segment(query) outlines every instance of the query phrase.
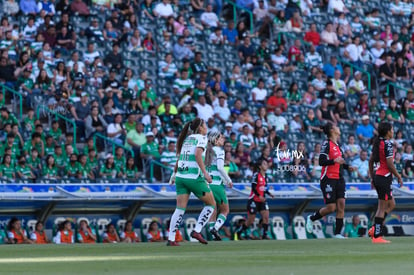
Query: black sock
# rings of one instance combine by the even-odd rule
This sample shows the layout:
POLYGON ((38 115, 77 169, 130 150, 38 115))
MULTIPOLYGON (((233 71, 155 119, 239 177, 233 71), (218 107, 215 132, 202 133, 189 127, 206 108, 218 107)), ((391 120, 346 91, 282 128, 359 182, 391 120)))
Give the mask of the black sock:
POLYGON ((384 212, 384 217, 383 226, 385 226, 385 221, 388 214, 387 212, 384 212))
POLYGON ((311 215, 310 219, 313 221, 321 219, 323 216, 320 214, 319 210, 317 211, 313 214, 311 215))
POLYGON ((343 226, 343 218, 336 218, 336 224, 335 231, 335 235, 340 234, 341 234, 341 233, 343 226))
POLYGON ((375 228, 374 237, 376 238, 380 236, 382 236, 382 232, 383 232, 382 228, 382 224, 384 220, 384 218, 376 217, 375 218, 375 228))
POLYGON ((263 237, 266 237, 267 236, 268 228, 268 224, 263 224, 263 237))

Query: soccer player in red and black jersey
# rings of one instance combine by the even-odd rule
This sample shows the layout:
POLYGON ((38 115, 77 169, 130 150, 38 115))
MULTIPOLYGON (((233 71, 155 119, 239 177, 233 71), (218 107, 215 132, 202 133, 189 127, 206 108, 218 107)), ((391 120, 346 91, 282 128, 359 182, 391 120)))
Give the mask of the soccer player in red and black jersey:
POLYGON ((320 181, 320 185, 326 206, 320 209, 313 214, 307 217, 306 230, 311 234, 313 230, 313 221, 320 219, 325 216, 336 211, 336 225, 334 235, 335 238, 344 238, 341 234, 341 229, 342 231, 345 206, 345 182, 343 176, 343 169, 347 169, 349 171, 354 171, 355 168, 346 164, 343 158, 343 153, 338 143, 341 134, 339 127, 331 123, 326 123, 322 128, 328 139, 323 143, 320 155, 319 156, 319 165, 322 166, 322 172, 320 181))
POLYGON ((392 174, 396 177, 400 186, 404 185, 403 184, 402 178, 394 166, 394 155, 393 144, 391 141, 394 135, 394 131, 392 125, 387 122, 381 122, 378 127, 378 136, 375 138, 373 146, 372 154, 369 161, 369 172, 371 176, 371 183, 376 189, 378 196, 378 208, 375 217, 375 221, 374 230, 371 229, 369 233, 372 237, 372 243, 390 243, 390 241, 383 239, 384 221, 386 217, 395 207, 395 200, 392 195, 392 174), (376 170, 374 173, 374 164, 376 164, 376 170))
POLYGON ((264 159, 260 159, 257 164, 257 172, 253 175, 251 191, 247 205, 248 214, 248 218, 246 224, 246 229, 253 224, 256 216, 256 213, 259 212, 263 220, 263 230, 262 239, 269 239, 267 234, 269 223, 269 207, 264 196, 268 195, 273 198, 275 197, 268 191, 266 175, 266 171, 268 168, 268 162, 264 159))

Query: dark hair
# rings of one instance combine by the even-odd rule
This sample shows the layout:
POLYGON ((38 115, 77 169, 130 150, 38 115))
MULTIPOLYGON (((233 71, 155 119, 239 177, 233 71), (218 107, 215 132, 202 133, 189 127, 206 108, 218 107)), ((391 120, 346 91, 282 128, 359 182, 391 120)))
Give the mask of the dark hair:
POLYGON ((183 143, 185 139, 188 135, 189 130, 190 130, 194 133, 198 133, 197 132, 200 127, 204 122, 203 120, 199 118, 196 118, 190 122, 186 123, 178 138, 177 143, 176 151, 178 155, 180 153, 183 143))
POLYGON ((13 229, 14 228, 12 228, 14 224, 18 221, 20 220, 16 217, 12 217, 8 223, 7 229, 10 231, 13 229))
POLYGON ((259 160, 255 163, 254 167, 256 172, 259 172, 260 170, 260 166, 262 165, 263 161, 269 162, 264 158, 259 158, 259 160))
POLYGON ((41 224, 43 225, 44 223, 43 222, 39 220, 39 221, 36 222, 35 227, 35 231, 37 231, 37 227, 41 224))
POLYGON ((320 129, 322 129, 325 135, 329 138, 331 135, 331 130, 333 129, 334 125, 330 122, 326 123, 325 125, 321 126, 320 125, 320 129))
POLYGON ((372 154, 372 158, 374 162, 379 162, 380 160, 379 152, 380 138, 385 138, 385 137, 390 130, 392 129, 392 125, 388 122, 381 122, 378 127, 378 136, 375 136, 373 145, 372 154))
POLYGON ((2 165, 3 164, 5 164, 6 157, 9 156, 11 159, 11 155, 9 154, 5 154, 3 157, 2 165))
POLYGON ((61 222, 58 227, 59 231, 65 230, 64 229, 66 225, 67 224, 71 222, 68 220, 64 220, 66 221, 61 222))

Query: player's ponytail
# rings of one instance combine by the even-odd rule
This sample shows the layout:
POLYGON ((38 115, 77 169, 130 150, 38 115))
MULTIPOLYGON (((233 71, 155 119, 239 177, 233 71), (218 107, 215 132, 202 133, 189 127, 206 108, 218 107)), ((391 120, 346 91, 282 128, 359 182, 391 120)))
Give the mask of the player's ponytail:
POLYGON ((372 158, 374 162, 379 162, 380 160, 379 152, 380 138, 385 138, 385 137, 390 130, 392 129, 392 125, 390 123, 386 122, 381 122, 378 127, 378 135, 374 137, 373 147, 372 154, 372 158))
POLYGON ((181 151, 182 146, 185 139, 188 135, 194 133, 198 133, 198 130, 203 123, 203 120, 199 118, 196 118, 190 122, 186 123, 181 132, 177 140, 177 144, 176 149, 177 154, 179 154, 181 151))
POLYGON ((213 148, 216 144, 217 140, 220 138, 221 134, 220 132, 216 131, 212 131, 208 133, 207 137, 208 141, 205 158, 205 164, 207 167, 211 165, 214 157, 214 153, 213 148))

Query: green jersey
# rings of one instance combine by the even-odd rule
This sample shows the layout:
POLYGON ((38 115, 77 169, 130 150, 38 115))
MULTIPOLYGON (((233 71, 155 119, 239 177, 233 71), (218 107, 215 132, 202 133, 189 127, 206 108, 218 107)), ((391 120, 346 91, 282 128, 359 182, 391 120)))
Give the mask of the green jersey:
POLYGON ((45 151, 45 156, 49 155, 53 155, 54 153, 55 148, 54 148, 55 146, 54 145, 48 146, 46 144, 44 149, 45 151))
POLYGON ((217 146, 214 146, 213 148, 214 154, 211 165, 208 168, 209 173, 212 178, 212 182, 211 184, 215 185, 219 185, 223 184, 223 181, 222 176, 219 171, 218 168, 217 163, 219 159, 222 160, 223 164, 224 164, 225 153, 223 149, 217 146))
POLYGON ((23 166, 19 165, 16 167, 16 171, 21 173, 23 176, 23 178, 31 178, 31 176, 32 176, 30 167, 26 166, 23 166))
POLYGON ((51 169, 49 166, 45 166, 44 168, 43 166, 43 170, 42 173, 43 177, 49 178, 53 178, 58 176, 58 168, 55 166, 54 165, 51 169))
POLYGON ((123 171, 125 166, 126 166, 126 158, 122 156, 121 158, 115 157, 114 160, 115 167, 116 167, 118 171, 123 171))
POLYGON ((117 170, 115 166, 114 166, 111 168, 110 168, 105 165, 103 165, 100 169, 100 173, 104 174, 103 177, 108 178, 115 178, 117 175, 119 171, 117 170))
POLYGON ((63 154, 58 156, 59 155, 54 154, 54 155, 56 166, 61 167, 62 167, 66 166, 67 162, 65 156, 63 154))
POLYGON ((34 124, 35 120, 34 116, 33 118, 26 117, 24 120, 24 124, 26 129, 29 130, 29 129, 33 132, 35 130, 35 126, 34 124))
POLYGON ((182 146, 180 153, 178 164, 178 170, 176 176, 180 178, 189 179, 196 179, 201 176, 201 171, 196 161, 195 153, 197 148, 203 148, 203 161, 204 161, 206 146, 207 148, 207 137, 199 134, 192 134, 185 139, 182 146))
POLYGON ((87 164, 90 168, 92 170, 98 170, 99 164, 98 160, 97 159, 96 157, 94 160, 91 160, 89 157, 87 160, 87 164))
POLYGON ((85 179, 88 178, 89 175, 91 171, 91 169, 89 165, 85 164, 86 165, 80 165, 79 168, 79 173, 81 174, 81 178, 85 179))
POLYGON ((154 142, 150 142, 152 143, 146 143, 142 145, 141 150, 141 151, 143 154, 150 155, 156 158, 160 158, 159 150, 159 146, 158 143, 154 142))
POLYGON ((14 166, 11 165, 7 166, 5 164, 1 164, 0 167, 0 172, 2 173, 2 177, 9 179, 13 179, 14 178, 13 175, 15 173, 15 169, 14 166))
POLYGON ((128 179, 135 179, 136 177, 136 175, 138 171, 137 167, 134 166, 131 170, 130 168, 125 168, 125 174, 127 178, 128 179))
POLYGON ((38 144, 33 145, 31 140, 27 140, 29 141, 26 141, 23 147, 23 151, 27 154, 31 154, 30 153, 33 148, 36 148, 40 155, 42 152, 42 148, 41 143, 36 143, 38 144))
POLYGON ((345 234, 350 238, 355 238, 359 237, 359 236, 358 232, 361 227, 361 225, 356 225, 358 226, 354 227, 353 224, 347 224, 345 227, 345 229, 344 234, 345 234))
POLYGON ((181 116, 181 121, 182 119, 183 124, 187 124, 186 123, 191 121, 195 119, 195 114, 193 113, 189 113, 187 114, 183 113, 179 116, 181 116))
POLYGON ((30 157, 27 159, 27 163, 28 165, 33 167, 33 169, 38 169, 41 163, 41 159, 37 157, 33 159, 34 158, 30 157))
POLYGON ((52 128, 49 132, 49 136, 50 134, 52 137, 55 141, 59 141, 60 137, 61 139, 62 133, 62 132, 60 128, 58 128, 55 132, 52 128))
POLYGON ((70 176, 77 175, 79 172, 80 174, 81 166, 79 162, 76 162, 73 166, 70 162, 66 167, 66 173, 71 175, 67 175, 70 176))

